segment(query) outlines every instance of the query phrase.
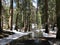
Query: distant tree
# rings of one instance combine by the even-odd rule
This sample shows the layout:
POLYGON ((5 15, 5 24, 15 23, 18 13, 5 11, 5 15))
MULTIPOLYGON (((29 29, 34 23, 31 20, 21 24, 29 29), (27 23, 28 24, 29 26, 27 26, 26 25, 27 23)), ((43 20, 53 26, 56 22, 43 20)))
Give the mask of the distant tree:
POLYGON ((42 23, 41 17, 42 15, 41 14, 40 3, 41 0, 37 0, 38 4, 37 2, 37 23, 38 29, 41 29, 41 21, 42 23))
POLYGON ((56 0, 48 0, 48 16, 49 24, 52 24, 56 23, 56 0))

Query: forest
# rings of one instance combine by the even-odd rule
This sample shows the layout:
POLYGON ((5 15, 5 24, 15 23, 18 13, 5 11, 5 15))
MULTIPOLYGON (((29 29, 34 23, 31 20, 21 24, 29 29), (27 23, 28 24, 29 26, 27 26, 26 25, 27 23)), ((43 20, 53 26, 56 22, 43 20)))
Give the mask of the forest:
MULTIPOLYGON (((29 32, 37 30, 45 29, 45 33, 48 33, 48 35, 50 30, 54 31, 54 29, 56 32, 56 39, 60 39, 60 1, 58 0, 0 0, 0 37, 4 37, 1 35, 3 35, 7 32, 4 33, 4 30, 11 30, 9 31, 15 30, 21 32, 29 32), (57 29, 56 30, 53 28, 56 27, 57 29)), ((41 35, 41 32, 40 33, 41 35)))

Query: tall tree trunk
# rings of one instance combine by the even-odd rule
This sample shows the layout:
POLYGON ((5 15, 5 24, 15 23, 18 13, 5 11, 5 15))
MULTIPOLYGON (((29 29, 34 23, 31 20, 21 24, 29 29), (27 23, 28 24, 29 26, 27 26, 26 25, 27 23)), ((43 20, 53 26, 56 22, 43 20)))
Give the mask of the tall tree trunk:
POLYGON ((15 30, 18 30, 18 25, 17 27, 18 20, 19 10, 20 12, 19 7, 19 0, 16 0, 17 6, 17 10, 16 8, 17 12, 16 19, 16 24, 15 22, 16 26, 15 24, 15 30))
POLYGON ((58 39, 60 39, 60 0, 56 0, 56 10, 57 22, 57 27, 58 29, 56 37, 58 39))
POLYGON ((13 22, 13 0, 10 0, 10 9, 11 21, 11 25, 10 30, 12 30, 13 22))
POLYGON ((29 5, 27 5, 29 9, 28 10, 28 15, 27 13, 28 17, 28 23, 27 21, 28 25, 28 31, 30 31, 30 22, 31 24, 30 20, 31 10, 31 0, 28 0, 30 1, 26 3, 29 5))
POLYGON ((48 26, 48 0, 45 0, 45 20, 46 18, 45 23, 46 26, 45 27, 46 30, 44 31, 47 33, 49 33, 48 26))
POLYGON ((2 20, 1 22, 2 19, 2 0, 0 0, 0 34, 2 31, 2 25, 1 27, 2 23, 1 24, 2 20))

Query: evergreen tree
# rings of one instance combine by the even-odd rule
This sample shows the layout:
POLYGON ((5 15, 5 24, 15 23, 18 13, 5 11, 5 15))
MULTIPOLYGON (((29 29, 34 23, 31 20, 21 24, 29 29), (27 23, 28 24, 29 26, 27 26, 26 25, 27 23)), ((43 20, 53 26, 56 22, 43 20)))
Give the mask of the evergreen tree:
POLYGON ((11 23, 10 30, 12 30, 13 22, 13 0, 10 0, 10 11, 11 19, 11 23))

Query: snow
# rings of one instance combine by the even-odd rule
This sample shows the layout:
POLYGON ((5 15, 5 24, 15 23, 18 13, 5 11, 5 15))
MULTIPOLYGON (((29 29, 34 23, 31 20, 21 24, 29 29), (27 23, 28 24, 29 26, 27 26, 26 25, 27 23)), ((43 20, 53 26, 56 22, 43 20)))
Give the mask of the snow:
MULTIPOLYGON (((30 34, 33 34, 31 35, 34 39, 35 33, 34 31, 28 32, 19 32, 15 30, 9 31, 11 30, 6 30, 8 31, 16 33, 12 35, 8 35, 10 36, 2 39, 0 39, 0 44, 4 44, 3 45, 8 43, 12 41, 13 40, 15 40, 19 38, 20 37, 30 34)), ((56 38, 56 32, 54 31, 50 31, 49 34, 48 34, 44 32, 46 30, 44 29, 39 29, 41 30, 37 30, 35 31, 39 33, 39 31, 41 31, 43 35, 43 37, 51 37, 56 38), (54 33, 54 34, 53 35, 53 33, 54 33)))
POLYGON ((13 40, 15 40, 23 36, 30 34, 30 32, 22 33, 24 32, 12 31, 16 33, 12 35, 9 35, 9 36, 2 39, 0 39, 0 45, 4 45, 12 41, 13 40))

